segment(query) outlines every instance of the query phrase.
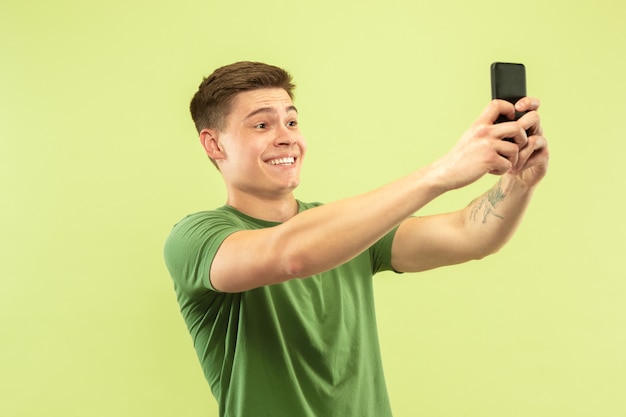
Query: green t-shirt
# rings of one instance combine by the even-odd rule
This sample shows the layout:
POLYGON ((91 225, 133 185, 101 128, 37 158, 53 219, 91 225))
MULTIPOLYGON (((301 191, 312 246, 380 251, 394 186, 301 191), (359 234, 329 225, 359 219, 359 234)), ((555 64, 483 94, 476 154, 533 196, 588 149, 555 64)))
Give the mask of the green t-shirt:
MULTIPOLYGON (((296 279, 239 293, 221 293, 212 288, 209 275, 211 263, 219 247, 226 237, 239 230, 273 227, 279 224, 251 218, 228 206, 188 216, 174 227, 165 245, 165 261, 172 277, 181 312, 189 330, 206 378, 219 404, 220 417, 387 417, 392 415, 384 379, 375 316, 372 277, 378 271, 391 270, 391 246, 395 230, 348 263, 329 271, 304 279, 296 279)), ((298 202, 301 211, 318 205, 298 202)))

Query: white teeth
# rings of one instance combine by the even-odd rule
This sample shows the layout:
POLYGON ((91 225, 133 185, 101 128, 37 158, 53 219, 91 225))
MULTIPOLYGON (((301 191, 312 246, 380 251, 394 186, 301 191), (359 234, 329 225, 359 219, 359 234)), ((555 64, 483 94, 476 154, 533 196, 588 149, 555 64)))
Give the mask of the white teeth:
POLYGON ((295 163, 295 158, 293 157, 284 157, 286 158, 281 158, 270 160, 267 163, 271 165, 289 165, 295 163))

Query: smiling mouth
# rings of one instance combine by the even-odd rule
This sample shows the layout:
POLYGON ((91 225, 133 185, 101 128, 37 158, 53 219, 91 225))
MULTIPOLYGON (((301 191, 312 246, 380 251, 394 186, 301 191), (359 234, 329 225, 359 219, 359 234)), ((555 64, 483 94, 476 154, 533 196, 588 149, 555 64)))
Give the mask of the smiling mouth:
POLYGON ((266 163, 273 166, 282 165, 293 165, 295 162, 296 157, 285 157, 281 158, 271 159, 267 161, 266 162, 266 163))

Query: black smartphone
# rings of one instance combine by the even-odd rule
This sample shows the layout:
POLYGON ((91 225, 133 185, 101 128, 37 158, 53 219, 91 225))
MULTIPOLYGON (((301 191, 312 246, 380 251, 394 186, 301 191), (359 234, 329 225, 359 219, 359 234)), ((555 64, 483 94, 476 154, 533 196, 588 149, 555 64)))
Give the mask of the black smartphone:
MULTIPOLYGON (((514 104, 520 99, 526 96, 526 73, 524 64, 516 63, 495 62, 491 64, 491 83, 492 99, 502 99, 510 102, 514 104)), ((510 120, 506 116, 502 115, 496 120, 496 124, 510 120)), ((525 113, 516 111, 515 120, 519 119, 525 113)))

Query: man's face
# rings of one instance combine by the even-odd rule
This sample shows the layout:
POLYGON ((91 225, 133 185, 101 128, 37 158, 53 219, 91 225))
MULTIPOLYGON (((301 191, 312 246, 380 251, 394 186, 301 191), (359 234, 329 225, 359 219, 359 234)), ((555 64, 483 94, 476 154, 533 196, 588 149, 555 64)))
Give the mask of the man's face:
POLYGON ((217 141, 223 152, 221 157, 217 162, 231 193, 244 192, 260 197, 275 197, 286 192, 291 193, 299 184, 301 167, 306 148, 306 143, 298 127, 298 114, 288 93, 280 88, 254 90, 240 93, 233 100, 231 111, 226 120, 226 127, 221 131, 216 133, 217 141))

